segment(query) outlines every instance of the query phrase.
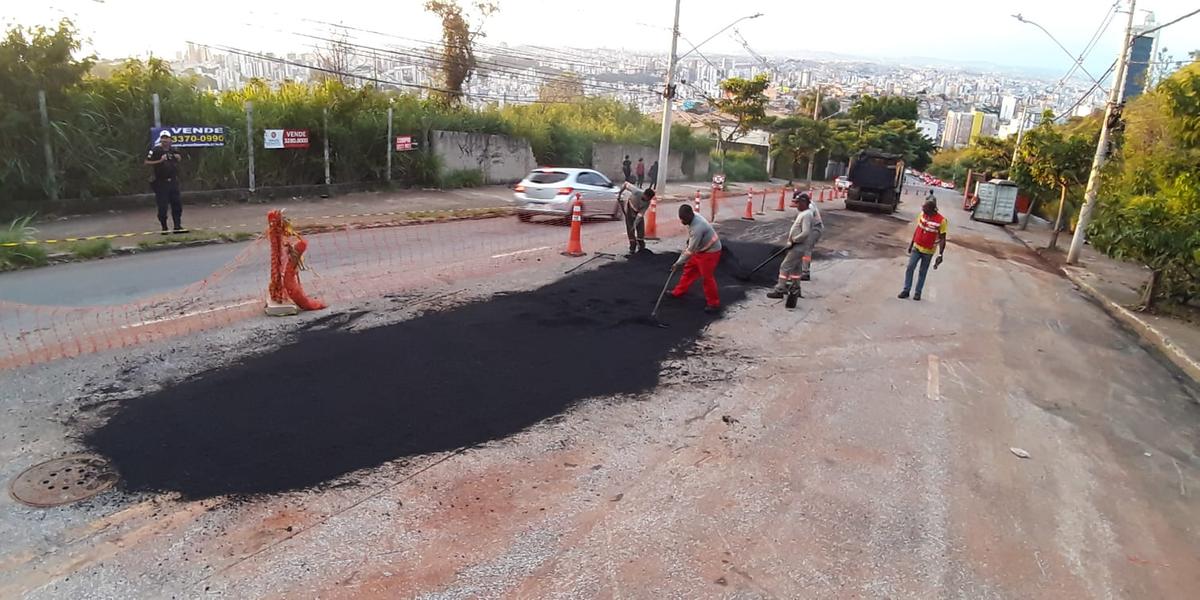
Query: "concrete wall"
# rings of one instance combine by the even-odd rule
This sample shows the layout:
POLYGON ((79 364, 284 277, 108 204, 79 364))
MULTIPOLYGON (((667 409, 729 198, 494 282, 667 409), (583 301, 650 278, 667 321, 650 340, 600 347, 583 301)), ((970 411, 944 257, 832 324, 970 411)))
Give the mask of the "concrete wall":
MULTIPOLYGON (((658 156, 657 148, 645 146, 604 143, 593 143, 592 168, 601 172, 614 181, 619 182, 623 179, 621 164, 625 155, 629 155, 635 169, 638 157, 644 158, 647 175, 651 166, 658 156)), ((696 167, 690 175, 683 172, 684 161, 681 152, 674 151, 669 154, 667 177, 668 181, 683 181, 695 179, 705 179, 707 175, 707 155, 703 152, 697 153, 695 163, 696 167)))
POLYGON ((507 183, 521 180, 537 165, 530 145, 527 140, 507 136, 434 130, 431 135, 431 149, 440 161, 442 174, 460 170, 478 170, 482 172, 486 183, 507 183))

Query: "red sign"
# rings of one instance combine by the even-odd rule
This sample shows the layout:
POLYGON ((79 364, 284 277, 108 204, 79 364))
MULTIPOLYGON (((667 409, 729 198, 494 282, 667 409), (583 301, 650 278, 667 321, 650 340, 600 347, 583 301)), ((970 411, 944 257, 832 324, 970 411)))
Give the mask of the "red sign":
POLYGON ((310 144, 309 139, 309 130, 303 130, 285 129, 283 139, 284 148, 309 148, 310 144))
POLYGON ((395 139, 395 151, 412 151, 416 146, 411 136, 397 136, 395 139))
POLYGON ((268 149, 278 149, 309 148, 309 130, 281 129, 268 129, 264 131, 264 147, 268 149))

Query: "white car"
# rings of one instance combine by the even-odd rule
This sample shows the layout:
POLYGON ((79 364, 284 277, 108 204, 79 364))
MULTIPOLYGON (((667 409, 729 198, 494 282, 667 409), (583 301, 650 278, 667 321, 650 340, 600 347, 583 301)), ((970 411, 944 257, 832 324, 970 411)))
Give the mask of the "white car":
POLYGON ((590 169, 572 168, 543 167, 534 170, 514 188, 513 200, 518 218, 526 223, 536 216, 564 218, 571 214, 573 202, 578 194, 583 203, 583 214, 585 218, 605 217, 617 220, 622 216, 617 202, 618 194, 621 188, 599 172, 590 169))
POLYGON ((847 176, 838 176, 835 181, 835 189, 849 189, 851 185, 849 180, 847 176))

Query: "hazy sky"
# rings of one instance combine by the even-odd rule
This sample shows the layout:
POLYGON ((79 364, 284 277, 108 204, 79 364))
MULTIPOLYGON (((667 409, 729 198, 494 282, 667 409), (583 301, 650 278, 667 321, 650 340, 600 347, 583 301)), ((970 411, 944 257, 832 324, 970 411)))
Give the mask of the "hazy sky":
MULTIPOLYGON (((1074 53, 1082 50, 1114 2, 1110 0, 1010 0, 1006 2, 976 2, 957 0, 857 0, 833 4, 843 10, 819 12, 831 3, 799 0, 682 0, 681 33, 696 44, 740 16, 761 12, 765 15, 737 26, 753 48, 760 53, 823 51, 876 56, 921 56, 1066 70, 1072 60, 1036 27, 1019 23, 1009 15, 1019 12, 1047 28, 1074 53)), ((44 0, 37 2, 6 0, 4 21, 26 24, 50 23, 65 15, 73 18, 91 41, 90 49, 106 58, 153 53, 170 57, 187 41, 228 45, 255 51, 303 50, 315 42, 292 35, 297 31, 323 35, 326 27, 305 19, 336 22, 422 40, 434 40, 439 34, 438 20, 422 10, 423 0, 163 0, 44 0)), ((667 50, 674 0, 499 0, 500 12, 486 22, 487 43, 667 50)), ((1200 47, 1200 15, 1163 30, 1161 43, 1179 58, 1200 47)), ((1114 59, 1125 17, 1118 15, 1085 65, 1097 76, 1114 59)), ((1136 22, 1141 23, 1147 10, 1153 10, 1160 24, 1197 8, 1195 0, 1140 0, 1136 22)), ((744 52, 727 32, 702 47, 702 52, 744 52)), ((358 42, 380 46, 388 40, 354 32, 358 42)))

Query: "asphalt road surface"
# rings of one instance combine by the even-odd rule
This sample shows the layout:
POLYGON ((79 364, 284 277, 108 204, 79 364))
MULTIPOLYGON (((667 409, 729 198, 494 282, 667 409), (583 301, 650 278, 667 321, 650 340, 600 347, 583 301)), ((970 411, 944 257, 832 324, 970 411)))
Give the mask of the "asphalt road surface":
MULTIPOLYGON (((897 299, 917 196, 908 196, 899 216, 848 213, 826 203, 827 230, 799 307, 790 311, 759 289, 710 325, 698 341, 662 362, 656 388, 640 394, 594 397, 502 440, 385 463, 297 491, 186 502, 167 494, 109 492, 89 501, 45 511, 0 498, 0 597, 658 598, 1192 598, 1200 587, 1200 457, 1198 392, 999 227, 972 223, 959 208, 960 194, 938 193, 951 224, 946 261, 931 277, 922 302, 897 299)), ((269 352, 301 323, 368 328, 438 306, 394 299, 340 307, 323 317, 254 323, 111 354, 91 355, 7 374, 0 381, 0 478, 7 480, 32 463, 80 450, 79 435, 119 413, 120 402, 256 353, 269 352)), ((422 292, 431 298, 461 292, 463 301, 485 302, 489 293, 542 286, 579 261, 563 258, 525 265, 522 270, 445 281, 422 292)), ((526 246, 549 228, 498 222, 488 251, 526 246)), ((723 234, 767 241, 777 238, 788 217, 769 213, 753 223, 729 223, 723 234)), ((337 387, 336 361, 316 359, 299 372, 263 373, 263 377, 320 378, 322 389, 337 387)), ((389 353, 437 353, 437 346, 411 347, 399 340, 389 353)), ((463 365, 462 377, 488 377, 485 361, 463 365)), ((513 347, 536 365, 539 348, 513 347)), ((667 305, 665 314, 699 307, 667 305)))

